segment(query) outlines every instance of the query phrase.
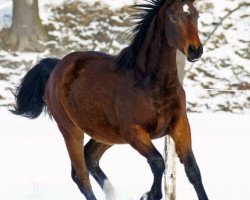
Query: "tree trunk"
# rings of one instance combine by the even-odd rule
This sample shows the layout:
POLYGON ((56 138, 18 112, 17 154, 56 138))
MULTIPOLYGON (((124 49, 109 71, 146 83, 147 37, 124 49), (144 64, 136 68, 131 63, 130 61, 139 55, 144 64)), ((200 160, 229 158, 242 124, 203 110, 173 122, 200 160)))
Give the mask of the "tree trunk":
MULTIPOLYGON (((165 150, 165 163, 166 167, 165 176, 165 192, 166 200, 176 200, 176 158, 175 145, 174 141, 169 137, 171 136, 166 136, 165 139, 164 152, 165 150)), ((186 71, 185 72, 185 67, 186 57, 179 51, 177 51, 177 63, 178 73, 179 79, 182 85, 183 85, 184 80, 186 71)))
POLYGON ((176 200, 176 161, 175 144, 173 140, 172 140, 170 136, 166 136, 165 139, 165 150, 164 148, 165 154, 165 167, 166 165, 165 177, 164 181, 165 185, 165 194, 166 200, 176 200))
POLYGON ((2 45, 4 49, 8 49, 22 51, 43 51, 44 49, 43 45, 39 42, 48 40, 48 35, 46 31, 41 22, 39 15, 38 0, 13 0, 13 10, 12 25, 10 29, 6 33, 3 38, 2 45))

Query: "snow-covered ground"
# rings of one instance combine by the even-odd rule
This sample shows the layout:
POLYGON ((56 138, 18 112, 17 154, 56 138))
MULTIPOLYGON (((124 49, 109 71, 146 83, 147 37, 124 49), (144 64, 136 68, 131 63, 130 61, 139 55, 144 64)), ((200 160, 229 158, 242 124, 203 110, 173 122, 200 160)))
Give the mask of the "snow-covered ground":
MULTIPOLYGON (((42 116, 36 120, 30 120, 10 114, 6 109, 0 108, 0 199, 7 200, 53 200, 57 199, 64 200, 78 200, 83 198, 75 184, 71 179, 70 174, 70 163, 64 143, 63 139, 58 130, 55 122, 51 121, 48 117, 42 116)), ((246 200, 250 198, 249 181, 250 183, 250 175, 249 171, 250 167, 250 128, 249 123, 250 115, 214 114, 189 114, 189 117, 192 129, 193 143, 193 148, 202 173, 204 184, 211 200, 246 200)), ((146 160, 142 157, 128 145, 113 146, 104 156, 101 162, 101 166, 109 177, 116 190, 117 200, 134 200, 139 199, 141 195, 149 189, 152 181, 152 176, 146 160)), ((184 172, 183 166, 177 162, 177 200, 193 200, 197 199, 194 189, 190 185, 184 172)), ((104 196, 98 185, 92 180, 93 189, 96 195, 99 200, 104 200, 104 196)), ((163 138, 154 142, 161 152, 163 148, 163 138)))

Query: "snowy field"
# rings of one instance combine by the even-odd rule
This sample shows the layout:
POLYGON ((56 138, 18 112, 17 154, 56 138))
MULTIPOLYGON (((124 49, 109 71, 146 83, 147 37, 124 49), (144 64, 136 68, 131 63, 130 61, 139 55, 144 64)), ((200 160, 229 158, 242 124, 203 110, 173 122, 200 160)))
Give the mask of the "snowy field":
MULTIPOLYGON (((75 200, 84 199, 71 179, 70 174, 70 163, 64 143, 63 139, 58 130, 55 123, 47 117, 43 116, 34 121, 12 115, 6 109, 0 108, 0 199, 5 200, 75 200)), ((193 135, 193 148, 202 172, 204 184, 211 200, 245 200, 250 199, 250 192, 249 188, 250 176, 249 170, 250 168, 250 128, 249 123, 250 115, 212 114, 189 114, 193 135)), ((152 181, 152 176, 146 160, 143 158, 128 145, 114 146, 105 154, 101 162, 101 165, 115 187, 117 200, 139 200, 140 196, 149 189, 152 181)), ((197 199, 196 195, 192 187, 188 182, 182 165, 177 162, 177 200, 193 200, 197 199)), ((93 189, 96 195, 99 200, 105 200, 104 196, 98 185, 92 180, 93 189)), ((161 152, 163 148, 163 138, 155 142, 161 152)))

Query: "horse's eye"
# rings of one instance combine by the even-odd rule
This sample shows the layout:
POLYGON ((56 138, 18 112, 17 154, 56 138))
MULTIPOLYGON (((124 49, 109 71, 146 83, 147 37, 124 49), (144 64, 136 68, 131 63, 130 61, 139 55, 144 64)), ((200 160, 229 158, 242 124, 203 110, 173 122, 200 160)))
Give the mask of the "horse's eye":
POLYGON ((177 17, 174 15, 169 15, 171 21, 174 23, 177 21, 177 17))

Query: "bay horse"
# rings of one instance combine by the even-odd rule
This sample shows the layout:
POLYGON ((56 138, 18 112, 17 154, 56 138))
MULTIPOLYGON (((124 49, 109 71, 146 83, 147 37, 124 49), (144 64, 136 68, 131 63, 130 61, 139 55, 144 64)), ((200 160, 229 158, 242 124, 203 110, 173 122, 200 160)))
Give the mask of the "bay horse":
POLYGON ((129 46, 122 50, 118 55, 114 56, 98 52, 73 52, 62 59, 52 58, 43 59, 26 74, 16 92, 16 105, 12 112, 32 119, 38 117, 45 107, 55 120, 64 138, 72 166, 71 176, 87 200, 96 200, 89 179, 89 172, 107 194, 106 199, 111 200, 113 196, 108 196, 113 187, 99 165, 99 161, 106 150, 116 144, 129 144, 142 155, 146 158, 154 177, 151 189, 142 196, 141 200, 162 200, 162 179, 165 167, 164 161, 162 156, 155 147, 151 140, 169 135, 175 140, 177 154, 184 166, 189 180, 193 185, 200 200, 208 200, 207 196, 202 183, 201 175, 192 150, 190 128, 186 112, 186 103, 184 90, 178 79, 176 63, 176 52, 178 48, 187 58, 191 62, 197 61, 203 53, 203 48, 199 38, 197 25, 198 13, 192 0, 148 0, 143 4, 136 6, 138 22, 133 30, 133 37, 129 46), (84 146, 84 133, 88 134, 92 139, 84 146))

